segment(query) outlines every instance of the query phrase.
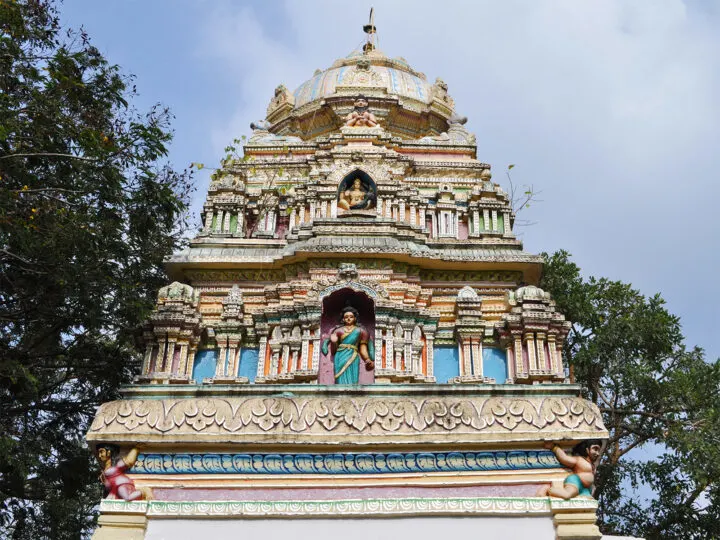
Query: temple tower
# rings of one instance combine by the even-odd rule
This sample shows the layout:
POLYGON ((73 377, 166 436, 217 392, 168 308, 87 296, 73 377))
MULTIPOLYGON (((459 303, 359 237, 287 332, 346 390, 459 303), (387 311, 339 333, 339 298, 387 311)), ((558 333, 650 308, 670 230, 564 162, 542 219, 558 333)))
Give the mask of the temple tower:
POLYGON ((139 449, 127 476, 150 500, 103 499, 97 538, 197 538, 207 532, 217 539, 242 537, 389 538, 404 534, 420 539, 473 531, 483 538, 598 538, 594 498, 537 497, 538 491, 554 482, 562 486, 568 473, 547 440, 567 449, 582 441, 608 437, 597 407, 581 398, 579 386, 569 383, 561 352, 569 326, 549 295, 537 287, 542 269, 541 257, 526 252, 513 232, 514 214, 507 194, 492 179, 490 166, 477 159, 477 145, 441 78, 431 82, 402 58, 390 58, 377 48, 371 20, 366 45, 315 74, 293 91, 279 84, 262 121, 254 122, 240 159, 227 161, 212 180, 202 212, 203 227, 187 248, 166 261, 173 282, 159 291, 157 309, 142 330, 143 370, 119 400, 101 406, 88 434, 89 443, 139 449))

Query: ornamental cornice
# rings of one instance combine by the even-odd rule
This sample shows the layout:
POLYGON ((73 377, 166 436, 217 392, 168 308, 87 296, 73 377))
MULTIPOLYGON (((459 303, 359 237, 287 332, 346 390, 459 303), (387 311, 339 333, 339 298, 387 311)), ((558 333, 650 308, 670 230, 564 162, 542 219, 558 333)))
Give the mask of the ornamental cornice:
POLYGON ((352 517, 382 517, 424 515, 505 515, 512 516, 535 515, 549 515, 560 512, 594 512, 597 508, 597 500, 580 497, 568 500, 553 499, 545 497, 483 497, 425 498, 411 498, 320 500, 214 501, 126 501, 114 499, 103 499, 100 504, 100 511, 103 515, 114 514, 135 514, 146 515, 150 518, 204 518, 221 517, 226 518, 234 516, 241 518, 256 517, 264 518, 279 517, 321 517, 346 519, 352 517))
POLYGON ((304 444, 324 444, 357 446, 405 443, 429 445, 435 444, 448 445, 478 443, 535 442, 539 439, 564 439, 605 438, 607 434, 597 407, 581 398, 572 396, 522 396, 442 395, 379 395, 371 393, 355 395, 314 395, 226 397, 199 397, 152 399, 127 399, 105 403, 100 407, 88 433, 88 441, 145 441, 160 444, 207 442, 289 445, 304 444))
POLYGON ((555 455, 549 450, 474 452, 463 451, 443 452, 418 452, 406 453, 392 452, 378 453, 374 452, 350 453, 160 453, 140 454, 131 472, 135 474, 165 475, 170 474, 241 474, 246 475, 289 474, 357 475, 374 474, 520 471, 533 471, 562 468, 555 455))

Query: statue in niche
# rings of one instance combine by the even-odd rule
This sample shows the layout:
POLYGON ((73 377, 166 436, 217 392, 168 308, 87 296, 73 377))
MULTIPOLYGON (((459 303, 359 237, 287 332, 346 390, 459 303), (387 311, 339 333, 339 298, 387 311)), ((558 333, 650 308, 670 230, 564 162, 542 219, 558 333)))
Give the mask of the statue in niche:
POLYGON ((572 456, 568 455, 560 446, 553 442, 545 442, 545 448, 552 450, 561 464, 574 472, 565 478, 562 486, 544 486, 538 491, 537 496, 551 496, 566 499, 577 497, 592 497, 593 486, 596 468, 595 464, 601 453, 602 441, 595 439, 583 441, 575 446, 572 451, 572 456))
POLYGON ((367 210, 375 207, 376 194, 373 184, 369 181, 365 182, 362 178, 357 176, 354 177, 350 176, 343 180, 340 185, 338 196, 338 208, 344 210, 367 210))
POLYGON ((323 341, 321 352, 326 355, 331 352, 333 359, 335 384, 358 384, 359 378, 360 358, 363 362, 366 370, 371 371, 374 367, 374 344, 367 330, 359 324, 359 311, 353 307, 347 305, 341 312, 342 323, 331 330, 330 336, 323 341))
POLYGON ((104 486, 104 497, 111 499, 122 499, 128 501, 144 499, 149 499, 153 496, 150 488, 137 489, 132 480, 124 473, 135 464, 139 452, 137 447, 132 448, 124 458, 119 459, 119 446, 112 444, 98 444, 95 450, 96 458, 100 465, 101 469, 100 479, 104 486))
POLYGON ((347 115, 345 122, 345 126, 352 127, 376 127, 378 122, 374 114, 369 111, 369 103, 364 96, 359 95, 354 104, 354 111, 347 115))

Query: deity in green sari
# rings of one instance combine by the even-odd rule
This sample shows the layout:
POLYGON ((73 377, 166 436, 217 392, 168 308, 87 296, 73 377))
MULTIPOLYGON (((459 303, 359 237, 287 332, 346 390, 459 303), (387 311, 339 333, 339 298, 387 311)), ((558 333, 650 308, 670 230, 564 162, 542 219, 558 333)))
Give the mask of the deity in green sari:
POLYGON ((374 345, 367 330, 358 323, 358 311, 352 307, 345 307, 342 311, 342 324, 333 328, 328 339, 324 339, 321 350, 323 354, 333 353, 334 375, 336 384, 358 384, 360 364, 360 360, 364 362, 366 371, 372 370, 374 366, 374 345))

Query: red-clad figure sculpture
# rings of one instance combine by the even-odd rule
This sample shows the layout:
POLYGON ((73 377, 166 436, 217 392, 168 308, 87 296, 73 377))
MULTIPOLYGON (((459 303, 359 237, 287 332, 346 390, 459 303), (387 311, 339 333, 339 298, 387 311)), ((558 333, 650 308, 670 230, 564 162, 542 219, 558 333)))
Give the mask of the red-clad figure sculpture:
POLYGON ((111 444, 101 444, 96 447, 96 457, 101 467, 100 479, 104 486, 104 497, 111 499, 120 499, 131 501, 151 498, 151 492, 149 488, 137 489, 132 480, 124 473, 134 465, 138 456, 138 448, 131 449, 123 459, 118 459, 119 446, 111 444))

